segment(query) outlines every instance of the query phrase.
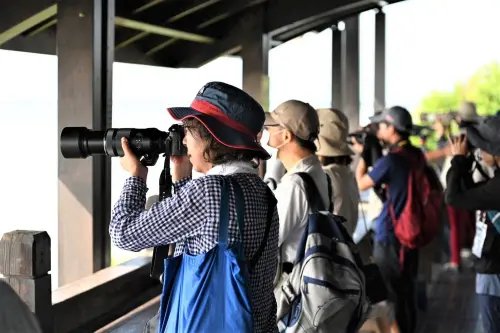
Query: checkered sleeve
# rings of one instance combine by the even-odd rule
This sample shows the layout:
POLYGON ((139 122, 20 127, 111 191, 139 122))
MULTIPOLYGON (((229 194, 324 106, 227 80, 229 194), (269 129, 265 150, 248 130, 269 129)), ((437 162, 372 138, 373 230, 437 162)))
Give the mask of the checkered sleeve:
POLYGON ((180 180, 176 186, 180 189, 171 197, 153 204, 149 210, 145 210, 147 186, 143 180, 137 177, 127 179, 120 196, 113 209, 110 225, 110 235, 113 242, 118 248, 134 251, 138 251, 155 246, 176 243, 184 239, 198 235, 203 228, 207 213, 205 195, 205 187, 203 182, 198 181, 180 180))
POLYGON ((191 177, 187 178, 185 178, 178 180, 180 181, 173 182, 173 193, 177 193, 187 184, 191 181, 191 177))

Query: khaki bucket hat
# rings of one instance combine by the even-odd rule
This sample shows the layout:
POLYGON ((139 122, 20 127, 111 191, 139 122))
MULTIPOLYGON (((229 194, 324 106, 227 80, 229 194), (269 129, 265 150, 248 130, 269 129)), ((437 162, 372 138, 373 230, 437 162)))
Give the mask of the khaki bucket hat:
POLYGON ((349 122, 347 116, 342 112, 340 110, 328 108, 322 108, 317 110, 320 124, 319 136, 316 145, 318 150, 316 155, 331 157, 353 155, 352 151, 349 147, 347 141, 347 137, 349 129, 349 122))

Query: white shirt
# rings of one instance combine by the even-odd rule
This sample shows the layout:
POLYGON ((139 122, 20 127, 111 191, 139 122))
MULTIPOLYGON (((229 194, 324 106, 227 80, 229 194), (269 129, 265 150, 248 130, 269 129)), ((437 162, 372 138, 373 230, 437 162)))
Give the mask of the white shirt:
POLYGON ((289 262, 294 262, 297 255, 297 248, 305 228, 306 223, 310 212, 310 207, 307 198, 304 184, 299 176, 294 176, 295 173, 304 172, 309 173, 315 182, 322 199, 325 207, 329 207, 329 201, 327 179, 317 156, 311 156, 300 161, 283 176, 277 187, 274 191, 277 201, 277 206, 279 217, 280 226, 279 231, 280 263, 289 262))

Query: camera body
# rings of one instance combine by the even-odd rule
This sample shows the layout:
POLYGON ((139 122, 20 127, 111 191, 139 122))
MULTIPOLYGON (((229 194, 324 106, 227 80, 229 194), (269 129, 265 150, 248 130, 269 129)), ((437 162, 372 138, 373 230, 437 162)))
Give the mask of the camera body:
POLYGON ((376 138, 376 135, 378 128, 377 124, 369 124, 357 131, 349 133, 348 133, 347 137, 348 137, 347 143, 352 145, 354 143, 352 139, 354 138, 359 144, 364 145, 367 139, 367 138, 372 139, 372 138, 376 138))
POLYGON ((132 128, 112 128, 101 131, 96 131, 90 130, 84 127, 67 127, 62 130, 60 140, 60 146, 63 157, 68 158, 84 158, 95 155, 106 155, 110 157, 124 156, 124 152, 121 144, 121 138, 126 138, 132 151, 141 161, 144 166, 154 166, 162 153, 169 156, 179 156, 186 155, 187 151, 183 143, 184 135, 184 127, 179 124, 175 124, 170 127, 168 132, 161 131, 155 128, 138 129, 132 128))
POLYGON ((347 143, 351 145, 355 144, 354 143, 353 139, 355 139, 359 144, 364 145, 367 134, 366 132, 362 131, 358 131, 350 133, 348 135, 347 143))

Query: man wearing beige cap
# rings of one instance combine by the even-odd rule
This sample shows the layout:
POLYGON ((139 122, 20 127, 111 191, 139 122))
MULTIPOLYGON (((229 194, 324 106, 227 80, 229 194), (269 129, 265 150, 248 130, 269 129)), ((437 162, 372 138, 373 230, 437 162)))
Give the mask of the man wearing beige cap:
MULTIPOLYGON (((290 272, 297 254, 297 249, 307 221, 310 207, 307 199, 304 181, 295 173, 304 172, 310 175, 317 187, 325 207, 329 207, 330 202, 328 192, 327 177, 316 154, 316 148, 315 141, 318 137, 319 129, 319 121, 317 112, 311 105, 297 100, 289 100, 278 106, 274 111, 267 114, 264 126, 269 133, 269 140, 266 145, 277 150, 277 158, 281 161, 287 172, 279 181, 274 193, 278 202, 277 206, 280 225, 279 231, 280 265, 278 272, 290 272)), ((278 280, 282 277, 278 274, 278 280)))
POLYGON ((354 155, 347 143, 347 138, 349 127, 348 119, 345 114, 335 109, 326 108, 317 110, 319 118, 320 126, 319 136, 316 142, 317 148, 317 154, 323 166, 323 169, 330 178, 332 184, 333 194, 332 200, 333 202, 334 214, 342 216, 346 218, 345 226, 350 235, 354 233, 358 218, 359 193, 357 183, 354 174, 349 166, 352 161, 351 155, 354 155))

